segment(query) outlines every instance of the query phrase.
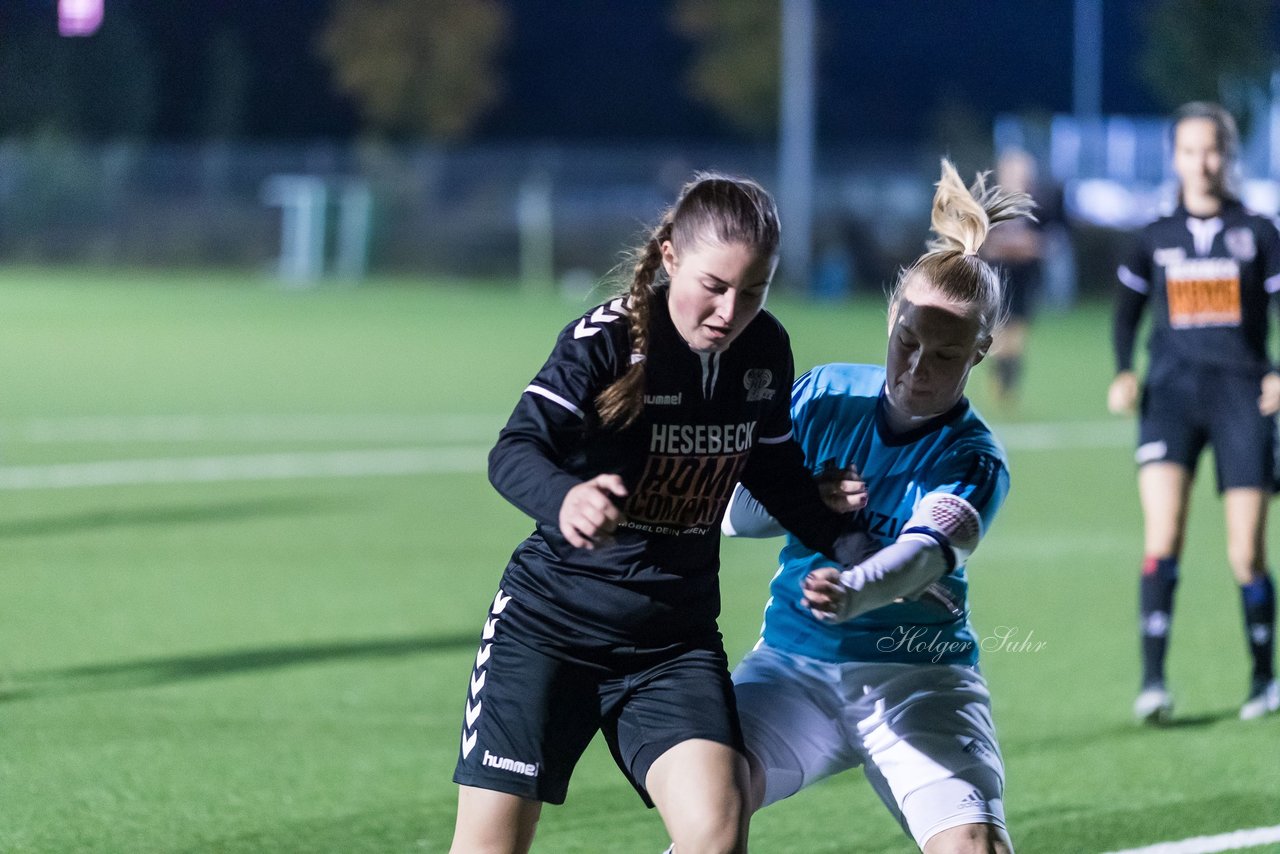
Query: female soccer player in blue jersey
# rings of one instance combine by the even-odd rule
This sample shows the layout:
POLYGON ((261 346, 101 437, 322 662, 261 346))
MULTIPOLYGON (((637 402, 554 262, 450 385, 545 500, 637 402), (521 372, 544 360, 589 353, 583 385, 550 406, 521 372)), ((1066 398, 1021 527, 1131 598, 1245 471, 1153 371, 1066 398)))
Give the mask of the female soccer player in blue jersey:
POLYGON ((719 525, 735 483, 741 481, 804 542, 846 566, 855 563, 868 539, 851 518, 827 508, 791 436, 790 399, 793 369, 788 337, 778 321, 762 310, 776 262, 780 230, 773 200, 755 182, 705 175, 691 182, 637 252, 627 293, 596 307, 564 328, 550 357, 525 390, 490 456, 489 477, 500 493, 535 519, 536 529, 513 553, 489 612, 469 685, 455 777, 460 787, 454 853, 525 851, 530 847, 543 802, 563 803, 572 769, 594 734, 602 730, 617 763, 644 799, 658 809, 670 834, 684 853, 746 850, 745 761, 725 654, 717 626, 719 525))
MULTIPOLYGON (((967 617, 966 561, 991 523, 1010 487, 1005 453, 963 394, 970 371, 986 354, 1002 315, 1001 283, 995 270, 976 255, 992 225, 1028 213, 1031 202, 1025 194, 985 187, 983 176, 968 190, 945 159, 931 217, 936 237, 927 252, 902 272, 890 299, 886 366, 835 364, 818 366, 796 381, 792 410, 795 435, 813 472, 854 466, 866 482, 864 516, 879 550, 849 570, 831 568, 829 560, 789 536, 773 581, 761 641, 732 675, 751 768, 751 807, 774 803, 823 778, 860 765, 886 806, 927 854, 1011 850, 1004 819, 1002 762, 994 731, 986 682, 977 667, 978 645, 967 617)), ((749 484, 735 494, 723 524, 726 533, 760 537, 783 532, 754 499, 749 484)))
POLYGON ((1132 412, 1141 395, 1132 363, 1136 331, 1143 309, 1151 305, 1150 359, 1139 410, 1138 480, 1145 530, 1140 592, 1140 625, 1144 677, 1133 711, 1139 720, 1160 723, 1172 713, 1172 697, 1166 686, 1164 667, 1191 486, 1200 454, 1207 444, 1214 447, 1218 488, 1224 500, 1228 562, 1241 590, 1246 636, 1252 662, 1250 686, 1239 717, 1250 720, 1280 709, 1280 689, 1274 675, 1275 592, 1266 564, 1265 527, 1268 501, 1276 485, 1276 413, 1280 406, 1280 376, 1267 354, 1268 310, 1280 288, 1280 237, 1272 221, 1246 211, 1231 188, 1238 138, 1233 117, 1217 104, 1193 101, 1176 111, 1173 127, 1173 168, 1180 184, 1177 210, 1142 229, 1131 258, 1119 270, 1120 286, 1112 331, 1117 373, 1109 388, 1108 407, 1117 414, 1132 412))

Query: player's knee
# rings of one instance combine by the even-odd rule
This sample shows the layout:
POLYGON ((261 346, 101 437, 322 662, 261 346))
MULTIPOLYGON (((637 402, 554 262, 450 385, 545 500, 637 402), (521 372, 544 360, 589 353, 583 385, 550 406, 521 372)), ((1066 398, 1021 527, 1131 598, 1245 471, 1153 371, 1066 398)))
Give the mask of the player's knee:
POLYGON ((541 803, 487 790, 475 789, 466 786, 460 788, 458 813, 449 854, 527 854, 531 847, 541 812, 541 803))
POLYGON ((741 801, 736 798, 733 803, 718 804, 715 808, 685 812, 677 826, 670 828, 675 846, 675 850, 681 854, 735 854, 746 851, 745 835, 745 817, 741 801))
POLYGON ((748 751, 747 756, 748 775, 745 795, 746 801, 744 806, 748 817, 763 807, 766 791, 766 772, 763 765, 754 754, 748 751))
POLYGON ((512 828, 486 829, 482 828, 460 829, 456 832, 448 854, 527 854, 531 848, 534 834, 534 827, 516 829, 512 828))
POLYGON ((937 834, 928 840, 924 848, 924 854, 1012 854, 1012 849, 1008 842, 1008 837, 1002 829, 992 824, 967 824, 947 829, 937 834))

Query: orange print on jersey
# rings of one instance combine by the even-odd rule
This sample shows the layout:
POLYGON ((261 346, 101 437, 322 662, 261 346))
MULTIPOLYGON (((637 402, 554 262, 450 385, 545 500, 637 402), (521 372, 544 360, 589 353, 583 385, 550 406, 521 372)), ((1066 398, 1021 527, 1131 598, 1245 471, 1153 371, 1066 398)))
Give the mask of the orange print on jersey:
POLYGON ((1233 259, 1194 259, 1169 265, 1165 274, 1170 326, 1176 329, 1233 326, 1239 326, 1242 319, 1239 272, 1238 264, 1233 259))
POLYGON ((750 451, 735 454, 708 456, 652 455, 647 459, 645 470, 627 503, 625 511, 628 521, 685 528, 694 527, 718 526, 734 486, 739 479, 750 451))

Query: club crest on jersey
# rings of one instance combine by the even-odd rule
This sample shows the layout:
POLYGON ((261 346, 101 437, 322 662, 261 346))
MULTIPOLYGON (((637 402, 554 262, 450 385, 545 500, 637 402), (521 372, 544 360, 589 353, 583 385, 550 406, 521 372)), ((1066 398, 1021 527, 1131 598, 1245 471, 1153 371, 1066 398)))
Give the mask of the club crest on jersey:
POLYGON ((1253 231, 1245 226, 1228 229, 1224 234, 1224 244, 1230 254, 1237 260, 1243 262, 1252 261, 1256 256, 1256 243, 1253 231))
POLYGON ((745 372, 743 382, 747 393, 745 398, 749 402, 764 400, 773 400, 774 390, 770 388, 773 377, 771 370, 762 368, 760 369, 750 369, 745 372))

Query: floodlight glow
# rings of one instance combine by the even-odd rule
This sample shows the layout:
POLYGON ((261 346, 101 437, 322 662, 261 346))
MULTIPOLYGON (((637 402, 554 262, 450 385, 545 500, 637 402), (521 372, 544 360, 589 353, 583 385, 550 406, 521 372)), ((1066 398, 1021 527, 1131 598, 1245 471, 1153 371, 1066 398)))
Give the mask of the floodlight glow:
POLYGON ((59 32, 63 37, 90 36, 99 29, 104 17, 104 0, 58 0, 58 12, 59 32))

